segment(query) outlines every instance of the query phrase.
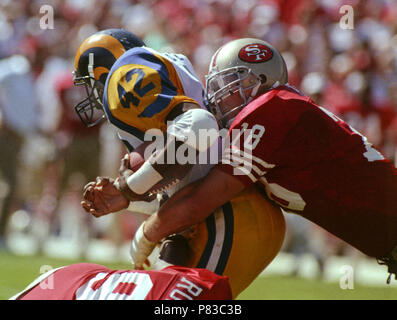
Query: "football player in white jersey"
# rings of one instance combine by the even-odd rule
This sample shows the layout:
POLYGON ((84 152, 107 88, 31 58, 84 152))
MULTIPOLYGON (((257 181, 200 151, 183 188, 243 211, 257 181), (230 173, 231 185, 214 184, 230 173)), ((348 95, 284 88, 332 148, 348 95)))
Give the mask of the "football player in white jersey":
MULTIPOLYGON (((212 114, 205 109, 203 100, 204 88, 187 58, 180 54, 162 54, 145 46, 141 39, 129 32, 118 29, 109 29, 92 34, 80 45, 75 58, 75 85, 85 85, 88 97, 76 105, 75 109, 81 120, 88 126, 93 126, 106 118, 116 130, 120 138, 131 152, 146 140, 155 136, 166 135, 170 138, 163 144, 172 143, 175 148, 185 143, 197 153, 206 151, 215 141, 201 143, 186 138, 190 135, 199 138, 198 129, 218 130, 217 122, 212 114), (172 123, 172 129, 167 125, 172 123), (147 134, 150 129, 151 135, 147 134)), ((143 196, 150 188, 167 175, 167 164, 163 165, 147 161, 141 169, 129 179, 129 183, 119 188, 129 200, 142 200, 143 196)), ((173 166, 179 166, 184 177, 191 168, 191 163, 184 165, 176 161, 173 166)), ((93 204, 89 199, 90 188, 86 187, 87 197, 83 205, 88 212, 93 204)), ((124 209, 130 202, 124 201, 119 209, 124 209)), ((101 179, 101 183, 109 181, 101 179)))
MULTIPOLYGON (((76 106, 76 110, 84 123, 90 126, 99 122, 105 117, 115 128, 119 136, 131 152, 143 143, 147 134, 155 129, 159 136, 171 137, 163 150, 177 150, 182 144, 193 150, 197 157, 214 147, 217 153, 218 134, 205 135, 203 144, 198 130, 217 131, 218 126, 214 116, 205 109, 203 97, 203 86, 187 58, 178 54, 163 54, 146 47, 139 39, 125 31, 111 29, 94 34, 83 42, 77 52, 75 62, 75 83, 83 85, 87 88, 87 98, 76 106), (191 135, 196 139, 185 139, 191 135), (99 111, 99 117, 94 116, 99 111)), ((186 266, 204 268, 221 275, 227 275, 231 283, 233 298, 243 291, 273 259, 281 247, 285 230, 284 218, 280 210, 261 197, 255 189, 251 188, 218 208, 207 218, 188 229, 186 234, 191 248, 191 255, 186 266)), ((181 180, 174 188, 166 190, 169 196, 186 185, 206 175, 212 167, 212 163, 198 164, 173 162, 162 164, 157 163, 150 158, 130 176, 117 180, 101 177, 85 186, 82 204, 86 211, 97 217, 127 208, 146 213, 155 213, 159 207, 158 201, 146 196, 151 188, 164 178, 169 178, 170 173, 176 175, 181 180), (153 207, 138 207, 143 203, 153 204, 153 207)), ((137 230, 132 246, 132 258, 136 269, 142 269, 146 258, 156 244, 147 240, 144 233, 144 223, 137 230)), ((128 157, 122 160, 127 167, 129 162, 128 157)))
MULTIPOLYGON (((204 142, 200 141, 199 130, 207 129, 219 132, 216 118, 204 107, 204 88, 199 78, 194 71, 190 62, 183 54, 161 53, 145 46, 142 40, 130 32, 119 29, 108 29, 96 33, 84 40, 76 52, 75 61, 74 84, 86 86, 87 97, 74 107, 84 125, 91 127, 106 119, 115 129, 130 153, 144 142, 154 138, 165 137, 165 142, 162 150, 156 150, 168 160, 167 149, 176 150, 182 145, 186 146, 197 156, 211 147, 216 147, 217 134, 211 136, 215 138, 211 142, 206 138, 204 142), (186 137, 197 137, 196 141, 186 137)), ((121 185, 115 179, 100 177, 85 186, 82 204, 85 210, 96 216, 126 209, 134 212, 153 213, 159 208, 157 197, 146 196, 149 189, 170 174, 170 167, 173 167, 172 173, 178 172, 179 177, 171 176, 169 180, 179 181, 178 185, 168 189, 168 193, 175 192, 178 188, 202 177, 210 170, 212 164, 195 166, 191 163, 180 163, 177 158, 172 163, 158 161, 158 163, 151 157, 126 181, 121 185), (94 190, 106 188, 108 197, 94 196, 94 190), (109 210, 100 210, 101 204, 110 202, 109 210)), ((142 268, 141 263, 136 263, 136 268, 142 268)))

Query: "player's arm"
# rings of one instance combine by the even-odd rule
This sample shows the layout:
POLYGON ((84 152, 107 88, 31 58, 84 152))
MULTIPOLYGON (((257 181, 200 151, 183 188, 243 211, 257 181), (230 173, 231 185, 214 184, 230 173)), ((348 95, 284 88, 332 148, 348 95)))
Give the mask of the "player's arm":
POLYGON ((232 199, 245 188, 244 184, 234 176, 226 173, 214 167, 206 177, 185 187, 164 203, 164 204, 157 213, 153 215, 145 222, 144 233, 148 240, 156 243, 168 235, 179 232, 206 219, 214 210, 232 199))
POLYGON ((95 181, 90 182, 86 184, 83 190, 83 200, 80 202, 84 210, 89 213, 96 217, 99 217, 113 212, 117 212, 121 210, 126 209, 129 205, 130 201, 124 197, 124 196, 114 185, 115 180, 111 178, 105 177, 97 177, 95 181))
POLYGON ((159 211, 151 216, 141 225, 136 233, 131 245, 130 254, 136 269, 142 268, 146 259, 151 253, 156 243, 169 235, 180 232, 206 219, 214 210, 233 198, 246 187, 238 178, 214 167, 206 177, 187 186, 175 194, 161 206, 159 211))

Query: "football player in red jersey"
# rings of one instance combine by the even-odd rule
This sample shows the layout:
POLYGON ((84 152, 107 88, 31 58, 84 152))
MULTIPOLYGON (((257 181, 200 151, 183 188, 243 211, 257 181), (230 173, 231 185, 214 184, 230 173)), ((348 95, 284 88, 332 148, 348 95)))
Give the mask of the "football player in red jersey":
MULTIPOLYGON (((159 211, 148 219, 142 228, 146 239, 155 242, 202 220, 215 209, 253 184, 263 192, 263 196, 270 199, 285 211, 298 214, 315 223, 369 256, 377 258, 379 263, 387 265, 390 276, 397 273, 397 170, 367 139, 329 111, 317 105, 308 97, 288 85, 285 65, 276 62, 279 54, 270 44, 261 40, 248 38, 231 41, 220 48, 213 56, 207 78, 207 93, 210 107, 220 126, 228 129, 222 162, 215 166, 206 177, 182 189, 166 202, 159 211)), ((141 250, 138 242, 134 250, 141 250)))
POLYGON ((188 268, 177 266, 185 263, 189 253, 189 249, 186 239, 181 236, 173 236, 164 241, 160 253, 159 270, 111 270, 104 266, 90 263, 79 263, 51 270, 36 279, 21 292, 13 296, 9 300, 231 300, 231 291, 227 277, 218 275, 206 269, 188 268))

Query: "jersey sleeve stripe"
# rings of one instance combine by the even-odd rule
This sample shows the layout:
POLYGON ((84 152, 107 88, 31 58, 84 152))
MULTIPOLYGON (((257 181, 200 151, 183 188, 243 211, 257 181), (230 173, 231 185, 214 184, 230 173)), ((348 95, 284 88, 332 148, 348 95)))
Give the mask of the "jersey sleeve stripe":
POLYGON ((259 177, 262 176, 267 173, 267 170, 263 171, 259 169, 256 165, 254 165, 252 161, 247 160, 243 158, 237 157, 232 155, 231 160, 232 158, 232 162, 231 165, 235 166, 234 164, 236 164, 236 166, 239 166, 242 164, 247 168, 253 169, 255 172, 259 177))
POLYGON ((248 159, 248 161, 253 161, 257 162, 257 165, 261 165, 264 169, 271 169, 275 167, 275 165, 273 164, 268 163, 265 161, 255 156, 250 153, 237 149, 228 148, 224 150, 224 154, 234 154, 240 157, 248 159))
POLYGON ((255 182, 259 180, 250 172, 252 171, 247 169, 247 168, 240 166, 236 166, 235 168, 234 166, 233 173, 235 175, 243 175, 248 177, 251 181, 255 183, 255 182))
POLYGON ((251 163, 240 158, 238 158, 232 157, 232 161, 229 160, 231 159, 222 159, 222 164, 224 164, 232 166, 236 172, 236 174, 241 175, 237 171, 241 171, 241 174, 242 174, 246 175, 254 182, 255 182, 262 176, 267 173, 266 171, 262 171, 256 166, 251 163))
POLYGON ((261 177, 265 175, 274 165, 265 162, 249 153, 238 150, 230 149, 226 149, 222 156, 222 163, 232 166, 234 168, 234 172, 239 175, 244 174, 248 176, 254 183, 261 177))

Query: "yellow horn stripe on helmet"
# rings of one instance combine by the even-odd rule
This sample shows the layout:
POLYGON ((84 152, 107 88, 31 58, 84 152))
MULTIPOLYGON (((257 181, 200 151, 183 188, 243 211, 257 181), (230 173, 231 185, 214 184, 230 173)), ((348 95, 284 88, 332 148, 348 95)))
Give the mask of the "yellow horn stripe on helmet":
POLYGON ((105 34, 94 34, 86 39, 79 47, 75 56, 75 66, 76 70, 78 67, 79 60, 82 54, 87 50, 91 48, 98 47, 104 48, 111 52, 116 59, 117 59, 126 51, 121 43, 115 38, 109 35, 105 34))

